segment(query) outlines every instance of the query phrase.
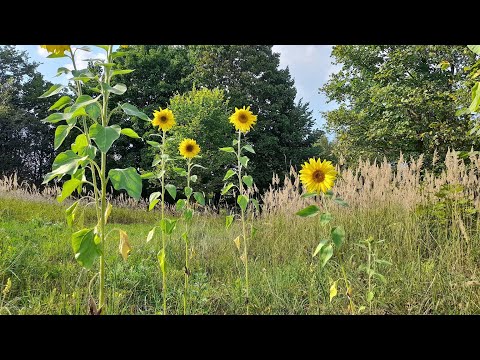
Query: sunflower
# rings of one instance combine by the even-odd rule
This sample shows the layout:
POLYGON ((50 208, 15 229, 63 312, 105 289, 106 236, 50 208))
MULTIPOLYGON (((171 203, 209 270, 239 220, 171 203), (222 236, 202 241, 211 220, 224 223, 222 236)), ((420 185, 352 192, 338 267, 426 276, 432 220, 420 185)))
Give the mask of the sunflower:
POLYGON ((242 109, 235 108, 235 113, 229 117, 229 121, 234 125, 236 130, 245 133, 251 130, 252 126, 257 122, 257 116, 253 114, 250 110, 250 105, 246 109, 245 106, 242 109))
POLYGON ((40 47, 46 49, 49 53, 58 54, 64 54, 64 52, 70 49, 70 45, 40 45, 40 47))
POLYGON ((182 141, 179 146, 179 151, 181 155, 185 158, 189 158, 190 159, 195 157, 200 152, 200 148, 196 141, 195 140, 186 138, 187 139, 182 140, 182 141))
POLYGON ((169 130, 176 124, 174 116, 172 111, 168 109, 162 109, 160 106, 160 111, 155 110, 153 114, 155 118, 151 121, 153 126, 158 126, 165 132, 169 130))
POLYGON ((320 191, 324 193, 329 189, 333 187, 337 174, 336 170, 330 161, 324 160, 323 163, 320 159, 316 160, 314 158, 310 158, 309 161, 304 163, 300 172, 300 179, 306 188, 308 192, 320 193, 320 191))

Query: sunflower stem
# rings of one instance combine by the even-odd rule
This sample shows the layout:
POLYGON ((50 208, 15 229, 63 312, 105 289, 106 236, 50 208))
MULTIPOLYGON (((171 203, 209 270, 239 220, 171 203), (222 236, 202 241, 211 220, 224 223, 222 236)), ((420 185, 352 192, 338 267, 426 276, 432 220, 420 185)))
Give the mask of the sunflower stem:
MULTIPOLYGON (((188 314, 187 313, 188 286, 189 275, 188 258, 188 226, 189 220, 187 220, 186 223, 186 228, 185 233, 186 231, 185 246, 185 272, 184 287, 185 285, 184 294, 184 315, 188 314)), ((189 159, 191 158, 187 159, 187 187, 190 187, 191 160, 192 159, 189 159)), ((187 211, 189 208, 189 197, 187 197, 186 206, 187 211)))
MULTIPOLYGON (((165 161, 164 157, 165 137, 166 132, 162 130, 162 138, 161 157, 162 155, 161 162, 161 174, 162 172, 161 181, 161 223, 164 224, 164 212, 165 206, 164 202, 165 190, 165 161)), ((163 312, 165 316, 167 314, 166 291, 166 271, 162 271, 162 282, 163 304, 163 312)), ((166 262, 165 243, 165 233, 162 227, 162 248, 164 259, 164 267, 166 262)))

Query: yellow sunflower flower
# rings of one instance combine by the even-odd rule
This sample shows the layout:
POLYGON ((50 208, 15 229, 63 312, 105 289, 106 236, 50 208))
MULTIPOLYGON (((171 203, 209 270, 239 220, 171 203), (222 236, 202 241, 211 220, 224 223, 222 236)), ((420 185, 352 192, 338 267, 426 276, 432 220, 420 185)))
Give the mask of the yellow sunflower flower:
POLYGON ((121 48, 127 48, 130 46, 128 45, 120 45, 121 48))
POLYGON ((168 109, 162 109, 160 106, 160 111, 155 110, 153 114, 154 115, 154 119, 152 121, 152 125, 155 126, 159 126, 161 130, 165 132, 168 131, 176 124, 174 116, 172 111, 168 109))
POLYGON ((46 49, 49 53, 58 54, 64 54, 64 52, 70 49, 70 45, 40 45, 40 47, 46 49))
POLYGON ((245 106, 242 109, 235 108, 235 113, 229 117, 229 121, 234 125, 236 130, 245 133, 251 130, 252 126, 257 122, 257 116, 253 114, 250 110, 250 105, 246 109, 245 106))
POLYGON ((179 151, 181 155, 185 158, 194 158, 200 152, 200 148, 196 141, 195 140, 186 138, 187 139, 182 140, 182 141, 179 146, 179 151))
POLYGON ((300 172, 300 179, 307 190, 307 192, 311 192, 320 193, 320 191, 324 193, 328 190, 333 187, 337 174, 336 170, 330 161, 324 160, 323 162, 319 159, 310 158, 309 161, 304 163, 300 172))

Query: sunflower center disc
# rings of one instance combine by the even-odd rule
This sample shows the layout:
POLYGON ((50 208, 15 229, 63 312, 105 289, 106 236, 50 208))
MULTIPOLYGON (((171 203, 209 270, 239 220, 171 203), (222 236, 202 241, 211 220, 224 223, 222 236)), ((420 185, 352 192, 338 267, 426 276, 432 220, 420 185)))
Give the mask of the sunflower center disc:
POLYGON ((240 114, 238 118, 238 120, 242 123, 247 123, 248 119, 248 117, 244 114, 240 114))
POLYGON ((167 117, 166 116, 162 116, 160 119, 161 122, 163 123, 167 122, 167 117))
POLYGON ((316 170, 312 175, 314 179, 317 183, 323 182, 325 178, 325 174, 322 171, 318 170, 316 170))
POLYGON ((187 153, 188 152, 192 152, 193 150, 193 145, 187 145, 186 148, 187 153))

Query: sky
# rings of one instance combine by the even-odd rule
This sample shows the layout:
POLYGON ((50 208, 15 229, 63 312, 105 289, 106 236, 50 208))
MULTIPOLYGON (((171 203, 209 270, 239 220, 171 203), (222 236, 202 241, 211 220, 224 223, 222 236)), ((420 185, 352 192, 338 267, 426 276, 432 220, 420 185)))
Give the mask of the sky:
MULTIPOLYGON (((274 45, 273 50, 280 54, 280 67, 283 68, 289 67, 290 73, 295 82, 295 86, 297 90, 297 100, 302 98, 304 102, 308 102, 312 111, 312 115, 316 123, 316 127, 324 130, 325 123, 320 112, 333 109, 337 106, 334 102, 328 103, 324 95, 319 93, 318 89, 328 80, 330 74, 337 70, 338 66, 332 65, 330 56, 332 47, 331 45, 274 45)), ((28 52, 30 58, 35 61, 41 63, 38 70, 44 75, 46 80, 56 83, 66 83, 66 76, 62 76, 55 78, 57 68, 63 66, 71 69, 72 65, 67 58, 50 59, 46 59, 48 53, 37 45, 18 45, 17 47, 28 52)), ((101 57, 104 50, 91 46, 93 53, 78 51, 77 68, 83 68, 87 66, 87 62, 82 60, 101 57)), ((332 138, 333 134, 329 134, 329 138, 332 138)))

